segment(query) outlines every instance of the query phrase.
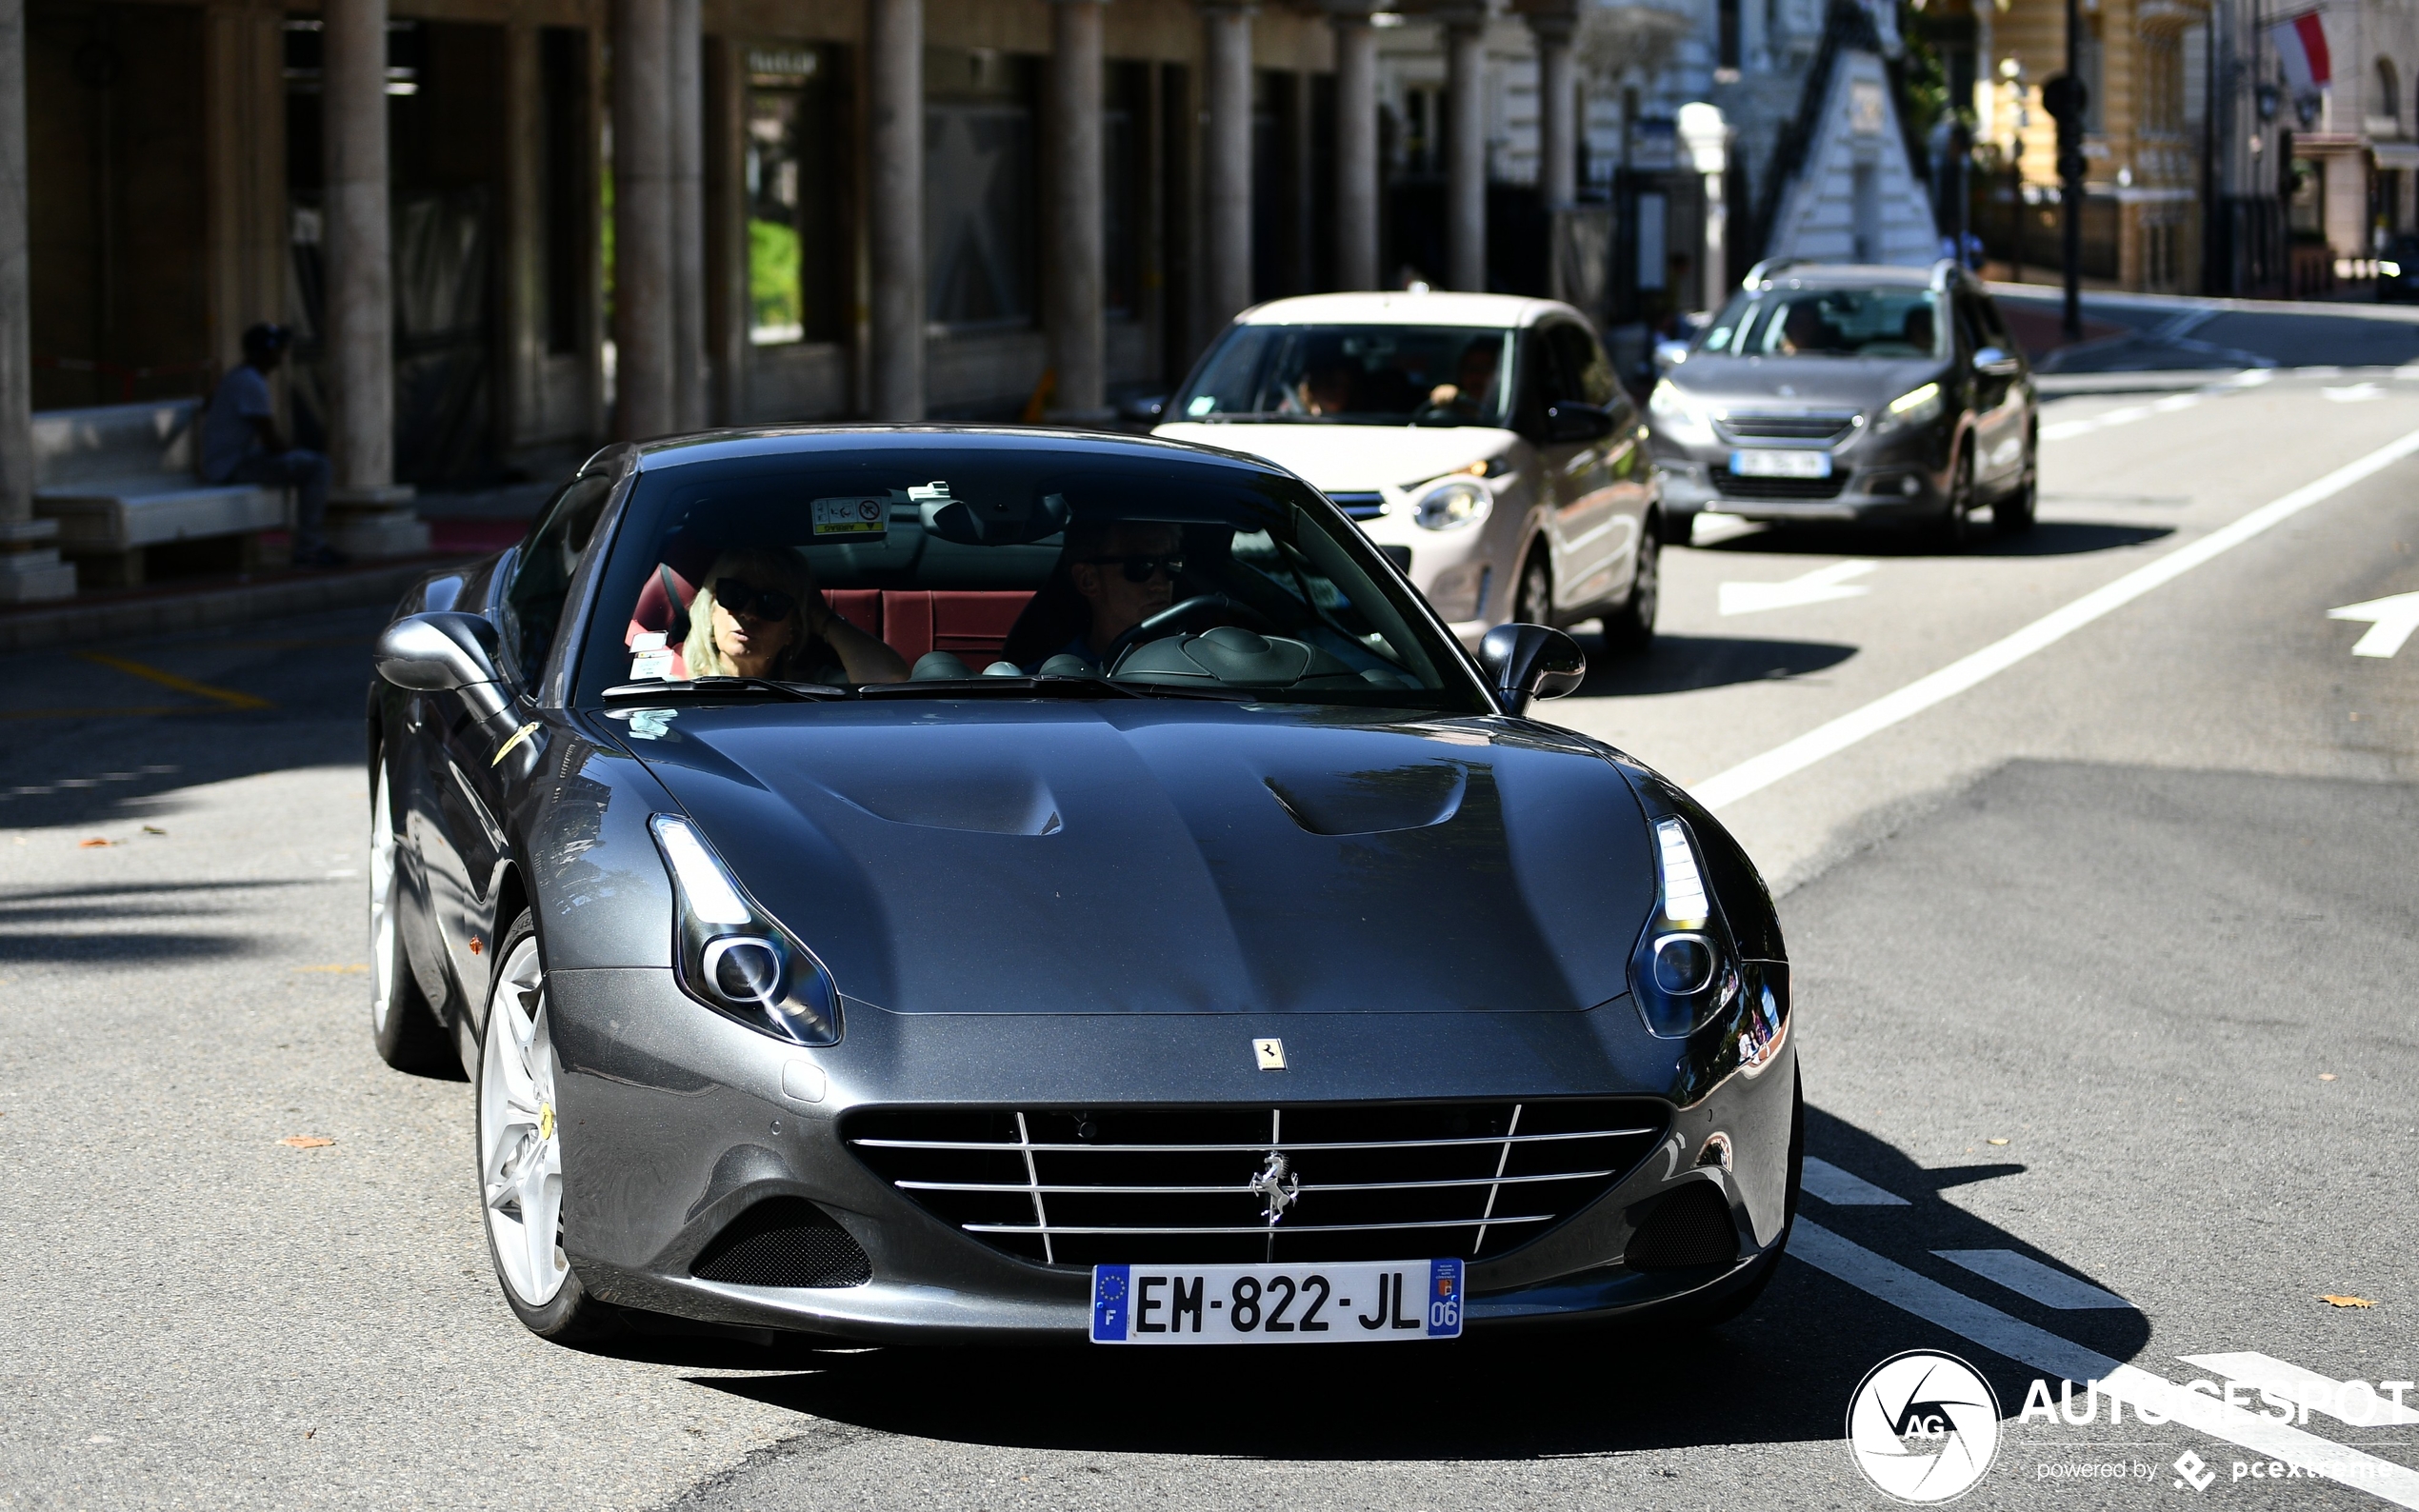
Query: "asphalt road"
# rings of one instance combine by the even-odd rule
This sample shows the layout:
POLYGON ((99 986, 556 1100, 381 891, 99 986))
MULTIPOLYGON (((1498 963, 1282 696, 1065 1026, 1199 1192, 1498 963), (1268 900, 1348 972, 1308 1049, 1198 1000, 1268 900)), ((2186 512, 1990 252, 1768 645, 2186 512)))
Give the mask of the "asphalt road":
POLYGON ((2032 1380, 2099 1360, 2179 1385, 2220 1371, 2184 1358, 2253 1354, 2337 1382, 2419 1379, 2418 1103, 2419 638, 2392 658, 2350 654, 2366 628, 2328 610, 2419 588, 2419 458, 2391 461, 2280 518, 2256 511, 2419 429, 2419 381, 2284 374, 2194 392, 2060 399, 2046 411, 2042 528, 1951 558, 1892 538, 1701 523, 1698 547, 1668 555, 1664 641, 1547 710, 1709 791, 1785 894, 1814 1155, 1827 1164, 1793 1258, 1751 1315, 1704 1337, 1160 1361, 1118 1352, 821 1351, 659 1340, 616 1355, 577 1354, 526 1336, 498 1298, 476 1224, 467 1084, 390 1073, 366 1040, 359 709, 373 612, 0 662, 0 1507, 1602 1508, 1881 1507, 1840 1442, 1851 1388, 1895 1351, 1944 1348, 1979 1365, 2001 1400, 2004 1442, 1969 1506, 2419 1506, 2385 1478, 2419 1464, 2419 1424, 2353 1427, 2313 1411, 2290 1452, 2349 1467, 2394 1496, 2265 1473, 2273 1426, 2046 1422, 2018 1416, 2032 1380), (1822 730, 1859 735, 1776 777, 1768 754, 1822 730), (2214 544, 2228 548, 2136 595, 2137 572, 2214 544), (1903 691, 1958 666, 1989 673, 1933 701, 1903 691), (2125 598, 2052 638, 2045 616, 2125 598), (2216 1475, 2201 1491, 2173 1466, 2189 1451, 2216 1475))

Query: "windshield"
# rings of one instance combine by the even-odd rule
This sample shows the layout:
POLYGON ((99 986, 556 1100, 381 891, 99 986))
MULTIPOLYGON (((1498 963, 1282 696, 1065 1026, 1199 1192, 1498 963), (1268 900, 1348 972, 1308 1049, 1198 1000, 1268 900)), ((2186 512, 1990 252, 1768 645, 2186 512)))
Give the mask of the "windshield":
POLYGON ((1169 408, 1169 418, 1197 421, 1292 422, 1369 425, 1501 426, 1509 409, 1512 331, 1451 327, 1247 325, 1234 328, 1197 370, 1194 384, 1169 408))
POLYGON ((639 478, 610 549, 578 681, 584 700, 664 697, 1195 696, 1485 712, 1489 705, 1462 657, 1358 531, 1307 487, 1269 470, 1180 452, 939 435, 912 447, 825 447, 656 465, 639 478))
POLYGON ((1946 328, 1938 294, 1920 288, 1791 288, 1735 298, 1708 330, 1702 349, 1743 356, 1939 357, 1946 328))

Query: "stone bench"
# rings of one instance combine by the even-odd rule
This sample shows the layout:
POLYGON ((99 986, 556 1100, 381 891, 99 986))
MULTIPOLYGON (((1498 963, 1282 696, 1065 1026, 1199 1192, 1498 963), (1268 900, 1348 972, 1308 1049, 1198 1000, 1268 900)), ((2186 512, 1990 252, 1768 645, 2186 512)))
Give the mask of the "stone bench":
POLYGON ((241 570, 267 565, 259 535, 290 527, 286 490, 246 484, 213 485, 201 481, 195 464, 200 400, 182 399, 37 412, 32 417, 35 462, 35 515, 56 521, 58 552, 75 563, 84 587, 131 586, 144 582, 149 549, 184 541, 236 538, 230 565, 241 570))

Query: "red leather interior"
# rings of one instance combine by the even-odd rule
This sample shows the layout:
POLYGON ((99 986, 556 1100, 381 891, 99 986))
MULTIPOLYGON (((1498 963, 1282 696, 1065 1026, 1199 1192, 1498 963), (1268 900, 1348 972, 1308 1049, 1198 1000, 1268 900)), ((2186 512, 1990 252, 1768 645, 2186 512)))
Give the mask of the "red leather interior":
MULTIPOLYGON (((998 657, 1009 634, 1032 595, 1027 590, 915 590, 833 589, 824 595, 831 610, 860 629, 884 639, 910 666, 923 655, 936 649, 957 654, 976 673, 998 657)), ((639 594, 625 636, 626 645, 644 632, 670 632, 674 617, 661 571, 650 575, 639 594)), ((684 607, 694 597, 696 586, 674 569, 670 574, 684 607)), ((672 645, 674 679, 689 675, 678 646, 672 645)))

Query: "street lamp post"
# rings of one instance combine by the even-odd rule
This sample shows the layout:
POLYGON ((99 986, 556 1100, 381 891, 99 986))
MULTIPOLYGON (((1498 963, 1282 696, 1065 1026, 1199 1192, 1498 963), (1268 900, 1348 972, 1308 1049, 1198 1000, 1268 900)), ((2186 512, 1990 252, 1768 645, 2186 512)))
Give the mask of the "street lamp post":
POLYGON ((2062 330, 2069 341, 2080 340, 2082 333, 2079 280, 2085 169, 2083 140, 2088 90, 2082 79, 2082 23, 2079 0, 2066 0, 2067 51, 2065 74, 2045 84, 2045 103, 2057 125, 2057 165, 2061 185, 2063 277, 2064 287, 2062 330))
POLYGON ((1717 313, 1727 301, 1729 290, 1728 262, 1726 253, 1727 208, 1724 196, 1724 178, 1727 171, 1728 126, 1720 108, 1706 102, 1693 102, 1680 106, 1676 127, 1693 168, 1702 176, 1705 200, 1704 245, 1702 267, 1705 308, 1717 313))

